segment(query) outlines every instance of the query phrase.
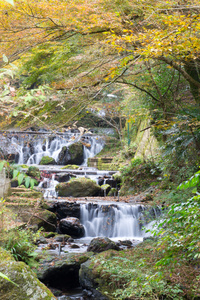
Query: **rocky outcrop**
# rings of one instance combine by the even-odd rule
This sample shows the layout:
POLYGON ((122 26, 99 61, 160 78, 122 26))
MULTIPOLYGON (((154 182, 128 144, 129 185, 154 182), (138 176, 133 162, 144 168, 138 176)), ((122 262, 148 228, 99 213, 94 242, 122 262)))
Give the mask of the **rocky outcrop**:
POLYGON ((114 242, 108 238, 104 237, 100 237, 92 239, 88 247, 87 251, 91 251, 97 253, 98 253, 111 249, 116 250, 120 250, 119 246, 116 245, 115 242, 114 242))
POLYGON ((54 158, 47 156, 43 156, 39 164, 40 165, 56 165, 56 162, 54 158))
POLYGON ((0 272, 1 272, 14 282, 14 283, 8 281, 2 277, 0 277, 0 300, 23 300, 27 299, 32 300, 56 300, 56 298, 47 287, 36 278, 36 274, 23 262, 16 262, 12 256, 8 252, 1 248, 0 249, 0 272))
POLYGON ((83 147, 82 143, 78 142, 75 142, 68 147, 64 146, 61 150, 59 154, 57 164, 60 165, 64 165, 71 164, 80 165, 82 164, 84 160, 83 153, 83 147))
POLYGON ((49 255, 40 261, 36 271, 38 278, 43 282, 54 288, 63 289, 71 288, 79 286, 79 273, 80 265, 88 260, 92 255, 92 253, 83 253, 77 254, 69 253, 62 256, 57 256, 57 257, 49 255))
POLYGON ((47 210, 37 210, 33 215, 30 220, 30 224, 36 226, 37 228, 38 229, 42 227, 45 231, 54 232, 56 231, 57 223, 57 218, 55 214, 54 213, 47 210))
POLYGON ((80 222, 78 218, 71 217, 67 217, 69 218, 61 219, 59 225, 59 229, 61 233, 67 234, 75 238, 78 238, 83 237, 85 232, 84 227, 80 222))
POLYGON ((79 273, 79 281, 82 288, 85 289, 84 292, 89 298, 89 299, 108 300, 108 298, 100 293, 97 289, 99 286, 99 278, 97 278, 93 272, 92 265, 90 260, 89 260, 84 263, 81 266, 79 273))
POLYGON ((59 220, 68 217, 73 217, 80 218, 80 204, 75 202, 71 202, 65 201, 66 202, 61 202, 57 201, 59 202, 45 204, 45 206, 49 211, 54 212, 59 220))
POLYGON ((67 197, 71 196, 76 197, 95 196, 98 196, 101 190, 100 186, 97 185, 96 182, 90 179, 84 178, 74 178, 69 181, 70 182, 65 183, 61 183, 56 186, 56 191, 58 194, 58 196, 62 196, 67 197))

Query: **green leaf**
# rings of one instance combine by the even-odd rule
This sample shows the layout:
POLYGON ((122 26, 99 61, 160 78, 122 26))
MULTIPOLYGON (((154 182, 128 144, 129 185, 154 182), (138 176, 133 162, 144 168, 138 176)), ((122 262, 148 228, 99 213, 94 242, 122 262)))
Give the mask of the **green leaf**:
POLYGON ((19 172, 16 168, 13 172, 13 179, 17 177, 19 174, 19 172))
POLYGON ((28 175, 25 179, 25 184, 26 188, 28 188, 30 184, 31 179, 28 175))
POLYGON ((11 281, 6 275, 1 272, 0 273, 0 277, 1 277, 7 280, 17 286, 18 286, 15 282, 11 281))
POLYGON ((30 180, 30 184, 31 188, 33 188, 36 182, 32 177, 30 180))
POLYGON ((18 185, 22 185, 21 184, 24 178, 24 173, 23 175, 22 173, 18 175, 18 185))

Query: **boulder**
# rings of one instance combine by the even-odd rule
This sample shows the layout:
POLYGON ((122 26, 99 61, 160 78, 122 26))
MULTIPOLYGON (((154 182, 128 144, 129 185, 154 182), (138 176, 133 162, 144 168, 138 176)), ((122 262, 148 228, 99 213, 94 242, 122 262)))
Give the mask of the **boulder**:
POLYGON ((38 229, 42 227, 45 231, 54 232, 56 231, 57 223, 57 218, 55 214, 54 213, 47 210, 37 210, 31 218, 31 215, 30 225, 36 225, 38 229))
POLYGON ((79 273, 80 265, 88 260, 92 255, 92 253, 80 253, 78 254, 69 253, 59 256, 54 256, 48 255, 41 259, 36 270, 37 275, 40 280, 46 284, 54 288, 61 289, 71 288, 79 286, 79 273))
POLYGON ((61 219, 59 225, 59 229, 61 233, 67 234, 75 238, 83 237, 85 232, 84 227, 80 222, 78 218, 72 217, 68 217, 64 219, 61 219))
POLYGON ((90 179, 82 177, 80 178, 72 178, 71 180, 66 183, 61 183, 56 186, 56 191, 58 194, 58 196, 62 196, 67 197, 71 196, 76 197, 97 196, 98 196, 101 190, 100 186, 97 185, 96 182, 90 179))
POLYGON ((27 299, 42 300, 56 300, 56 298, 46 286, 38 280, 35 273, 23 262, 19 262, 15 261, 11 254, 4 250, 4 249, 0 248, 0 272, 7 276, 10 280, 14 282, 15 284, 7 280, 0 276, 0 300, 23 300, 27 299))
POLYGON ((87 249, 87 251, 91 251, 97 253, 98 253, 111 249, 116 250, 120 250, 119 246, 116 245, 115 242, 114 242, 108 238, 104 237, 100 237, 92 239, 87 249))
POLYGON ((57 173, 55 177, 55 181, 56 180, 59 182, 66 182, 70 180, 71 179, 71 175, 68 173, 57 173))
POLYGON ((43 156, 39 164, 40 165, 56 165, 56 162, 54 158, 47 156, 43 156))
POLYGON ((61 150, 59 154, 57 164, 61 165, 65 165, 70 164, 80 165, 83 163, 84 159, 83 145, 79 142, 75 142, 68 147, 64 146, 61 150))
POLYGON ((30 166, 27 171, 26 173, 27 175, 36 179, 40 179, 41 178, 41 174, 39 168, 38 168, 34 166, 30 166))
POLYGON ((69 235, 65 234, 57 234, 55 238, 53 239, 57 242, 67 242, 71 237, 69 235))

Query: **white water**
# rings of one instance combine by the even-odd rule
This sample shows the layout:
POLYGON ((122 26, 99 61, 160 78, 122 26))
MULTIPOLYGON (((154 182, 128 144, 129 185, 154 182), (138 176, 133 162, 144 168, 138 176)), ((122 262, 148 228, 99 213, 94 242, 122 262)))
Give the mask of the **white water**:
MULTIPOLYGON (((43 156, 48 156, 54 158, 57 163, 59 154, 63 147, 68 147, 72 144, 80 140, 81 136, 80 133, 71 133, 66 135, 60 136, 56 136, 52 137, 44 134, 44 137, 39 136, 32 134, 24 134, 24 137, 12 137, 11 143, 15 148, 17 152, 19 157, 17 163, 20 164, 25 164, 30 165, 34 164, 38 165, 40 162, 43 156)), ((87 159, 94 156, 101 151, 104 145, 103 140, 95 136, 88 136, 84 138, 90 146, 90 147, 83 146, 84 152, 84 160, 83 165, 87 165, 87 159)))
POLYGON ((113 205, 107 205, 88 203, 90 204, 81 204, 81 222, 84 226, 85 230, 85 237, 102 237, 130 239, 137 238, 142 238, 150 234, 145 233, 145 230, 142 230, 143 226, 147 225, 144 214, 145 207, 140 205, 129 205, 125 204, 113 205))

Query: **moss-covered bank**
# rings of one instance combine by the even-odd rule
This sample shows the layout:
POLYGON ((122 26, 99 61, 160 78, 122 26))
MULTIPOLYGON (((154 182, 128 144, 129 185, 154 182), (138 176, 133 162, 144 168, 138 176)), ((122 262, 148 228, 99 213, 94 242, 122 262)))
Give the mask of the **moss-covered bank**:
POLYGON ((12 256, 8 252, 1 248, 0 249, 0 271, 7 276, 16 284, 11 283, 5 279, 0 277, 0 299, 3 300, 56 300, 56 299, 49 289, 37 279, 35 274, 25 263, 21 262, 16 262, 12 256))

